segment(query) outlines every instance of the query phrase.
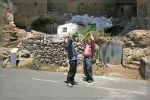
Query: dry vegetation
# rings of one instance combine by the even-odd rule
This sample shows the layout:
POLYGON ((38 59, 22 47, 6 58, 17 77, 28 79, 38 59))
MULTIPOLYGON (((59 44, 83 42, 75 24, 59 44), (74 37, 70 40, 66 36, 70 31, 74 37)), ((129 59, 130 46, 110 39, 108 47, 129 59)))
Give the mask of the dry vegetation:
MULTIPOLYGON (((114 65, 116 66, 102 67, 100 67, 94 64, 92 69, 93 71, 93 75, 98 75, 102 76, 101 75, 109 76, 113 77, 112 76, 125 78, 130 79, 140 79, 140 80, 142 79, 138 71, 138 70, 129 69, 122 67, 114 65)), ((50 65, 43 63, 39 63, 38 61, 34 60, 34 61, 22 66, 17 67, 21 69, 36 70, 45 71, 56 72, 60 72, 67 73, 69 68, 67 67, 59 67, 54 65, 50 65)), ((78 66, 77 69, 77 73, 82 74, 83 74, 83 68, 82 66, 78 66)))
MULTIPOLYGON (((66 67, 60 67, 53 65, 49 65, 44 63, 40 63, 36 60, 32 61, 34 62, 29 62, 28 64, 17 67, 23 69, 38 70, 44 71, 57 72, 68 72, 68 69, 70 68, 66 67)), ((93 74, 96 75, 103 75, 104 71, 104 68, 100 67, 98 67, 95 65, 93 65, 93 74)), ((78 66, 77 71, 77 73, 83 74, 83 67, 82 66, 78 66)))

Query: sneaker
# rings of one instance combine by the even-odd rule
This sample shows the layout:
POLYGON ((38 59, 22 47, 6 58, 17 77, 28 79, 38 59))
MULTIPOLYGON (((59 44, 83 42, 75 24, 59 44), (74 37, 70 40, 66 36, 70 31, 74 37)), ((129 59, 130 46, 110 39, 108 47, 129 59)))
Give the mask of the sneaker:
POLYGON ((86 82, 91 83, 93 82, 93 80, 89 80, 86 82))
POLYGON ((67 85, 68 87, 72 87, 74 86, 70 83, 68 83, 67 85))
POLYGON ((68 83, 70 82, 66 80, 66 81, 63 82, 68 83))
POLYGON ((85 77, 84 76, 83 81, 87 81, 89 80, 85 77))
POLYGON ((70 83, 73 85, 78 85, 78 83, 74 81, 70 83))

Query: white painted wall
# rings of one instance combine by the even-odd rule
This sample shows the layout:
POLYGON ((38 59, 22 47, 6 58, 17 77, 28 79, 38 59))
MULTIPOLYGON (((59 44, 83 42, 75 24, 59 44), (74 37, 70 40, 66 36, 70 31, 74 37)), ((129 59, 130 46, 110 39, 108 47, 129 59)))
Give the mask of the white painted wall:
POLYGON ((72 23, 67 23, 69 24, 66 24, 58 26, 57 32, 57 36, 58 35, 66 36, 70 33, 78 32, 79 28, 80 27, 76 24, 72 23), (66 28, 66 31, 63 30, 66 28))

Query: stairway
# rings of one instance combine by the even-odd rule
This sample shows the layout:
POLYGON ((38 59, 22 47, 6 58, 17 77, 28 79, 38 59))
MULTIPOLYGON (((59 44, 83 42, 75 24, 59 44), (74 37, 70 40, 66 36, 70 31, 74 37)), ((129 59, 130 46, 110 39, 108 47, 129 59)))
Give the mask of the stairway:
POLYGON ((125 64, 124 67, 127 68, 132 69, 139 70, 140 66, 140 61, 131 61, 131 63, 129 64, 125 64))

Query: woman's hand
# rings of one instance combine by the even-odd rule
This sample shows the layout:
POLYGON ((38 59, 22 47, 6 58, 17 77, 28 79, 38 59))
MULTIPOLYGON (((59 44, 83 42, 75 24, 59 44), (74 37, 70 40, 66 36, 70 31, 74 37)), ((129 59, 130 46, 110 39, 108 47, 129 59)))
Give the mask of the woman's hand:
POLYGON ((90 32, 91 39, 94 40, 94 38, 92 34, 90 32))

